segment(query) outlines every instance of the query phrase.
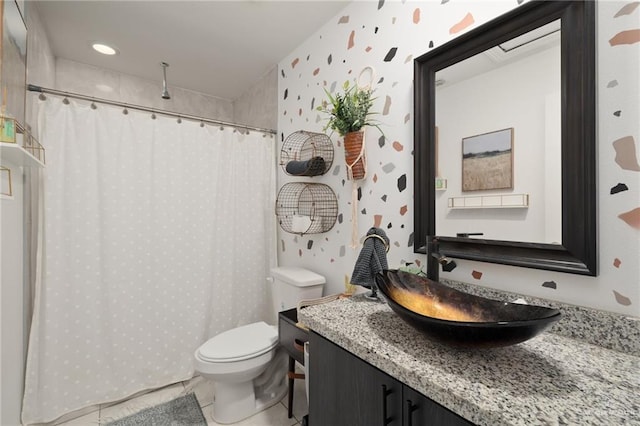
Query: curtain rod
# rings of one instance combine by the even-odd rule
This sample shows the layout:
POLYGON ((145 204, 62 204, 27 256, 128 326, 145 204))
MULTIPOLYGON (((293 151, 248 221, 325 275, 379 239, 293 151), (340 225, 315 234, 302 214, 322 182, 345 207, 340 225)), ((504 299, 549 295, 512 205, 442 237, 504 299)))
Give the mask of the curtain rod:
POLYGON ((68 97, 72 98, 100 103, 120 107, 131 109, 184 119, 188 119, 212 124, 232 127, 238 129, 252 130, 272 134, 277 134, 276 130, 257 127, 218 120, 170 111, 160 109, 156 109, 139 105, 131 104, 88 96, 80 94, 51 89, 31 84, 27 84, 28 91, 68 97))

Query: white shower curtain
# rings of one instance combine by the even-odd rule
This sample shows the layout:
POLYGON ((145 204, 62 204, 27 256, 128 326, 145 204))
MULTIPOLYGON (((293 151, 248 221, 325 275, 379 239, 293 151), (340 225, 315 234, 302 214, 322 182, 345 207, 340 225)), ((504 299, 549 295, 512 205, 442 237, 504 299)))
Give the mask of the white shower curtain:
POLYGON ((41 279, 36 289, 33 323, 30 337, 23 409, 23 423, 48 422, 66 413, 95 404, 118 400, 137 392, 190 378, 193 374, 192 352, 207 338, 226 329, 258 320, 268 320, 271 309, 266 278, 275 260, 275 157, 274 136, 254 132, 243 134, 230 127, 200 126, 200 122, 163 117, 151 118, 151 114, 101 105, 92 110, 89 103, 71 100, 67 106, 57 97, 41 102, 38 120, 40 139, 46 147, 47 163, 44 179, 44 240, 41 279))

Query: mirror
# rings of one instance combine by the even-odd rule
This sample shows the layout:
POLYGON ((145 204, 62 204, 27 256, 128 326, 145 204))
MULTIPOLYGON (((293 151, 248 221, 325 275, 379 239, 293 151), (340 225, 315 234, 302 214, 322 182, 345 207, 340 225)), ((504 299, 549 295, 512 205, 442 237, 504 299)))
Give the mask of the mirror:
MULTIPOLYGON (((425 253, 427 235, 438 237, 440 254, 451 257, 595 276, 597 272, 595 97, 595 5, 589 1, 533 1, 525 4, 415 59, 414 240, 414 252, 425 253), (529 97, 518 100, 520 107, 501 101, 492 106, 486 98, 498 99, 497 90, 479 76, 489 73, 477 69, 478 58, 522 44, 523 38, 536 39, 543 33, 552 39, 558 26, 560 47, 543 48, 527 43, 532 51, 519 60, 539 62, 543 51, 548 51, 550 60, 559 61, 559 73, 546 75, 541 83, 520 76, 496 77, 503 86, 507 80, 514 80, 511 92, 516 89, 529 97), (463 110, 467 97, 477 92, 485 104, 473 114, 463 110), (537 103, 538 121, 528 122, 522 116, 535 115, 521 106, 537 103), (492 177, 497 167, 489 161, 501 160, 503 173, 495 182, 492 177), (545 95, 540 99, 530 97, 539 83, 545 86, 545 95), (543 150, 532 151, 536 141, 544 146, 543 150), (471 68, 472 78, 464 77, 471 68), (522 115, 514 114, 513 110, 522 110, 522 115)), ((497 72, 518 71, 517 60, 503 59, 508 65, 497 72)))
POLYGON ((0 13, 2 40, 0 44, 0 75, 2 84, 0 88, 0 115, 14 118, 24 126, 25 120, 26 67, 27 53, 27 29, 17 4, 14 0, 0 2, 0 13))
POLYGON ((436 175, 437 184, 435 206, 436 235, 455 237, 459 234, 482 234, 483 239, 561 244, 561 148, 560 19, 555 21, 436 72, 435 121, 437 130, 436 175))

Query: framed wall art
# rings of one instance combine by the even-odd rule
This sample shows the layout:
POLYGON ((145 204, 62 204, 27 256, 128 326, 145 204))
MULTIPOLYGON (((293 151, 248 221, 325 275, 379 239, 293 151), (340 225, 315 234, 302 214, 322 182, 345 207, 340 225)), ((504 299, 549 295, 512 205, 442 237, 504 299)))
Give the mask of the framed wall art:
POLYGON ((468 137, 462 139, 462 191, 474 191, 500 189, 513 189, 513 128, 505 129, 468 137))
POLYGON ((13 199, 13 192, 11 176, 11 171, 8 167, 0 166, 0 198, 4 198, 13 199))

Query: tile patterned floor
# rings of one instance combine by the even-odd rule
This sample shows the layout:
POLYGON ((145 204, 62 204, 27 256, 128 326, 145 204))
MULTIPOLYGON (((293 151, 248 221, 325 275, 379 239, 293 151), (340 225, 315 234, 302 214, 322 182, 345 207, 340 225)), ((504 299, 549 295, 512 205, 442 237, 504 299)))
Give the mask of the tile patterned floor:
MULTIPOLYGON (((106 404, 100 405, 99 409, 68 421, 49 424, 49 426, 57 425, 64 426, 100 426, 142 410, 173 399, 190 392, 194 392, 209 426, 215 426, 220 425, 212 419, 212 405, 213 397, 211 385, 201 377, 197 376, 189 381, 181 382, 114 404, 106 404)), ((303 416, 308 413, 308 408, 303 381, 296 380, 294 387, 293 417, 289 420, 287 406, 287 395, 281 401, 270 408, 236 424, 238 426, 299 426, 303 416)))

